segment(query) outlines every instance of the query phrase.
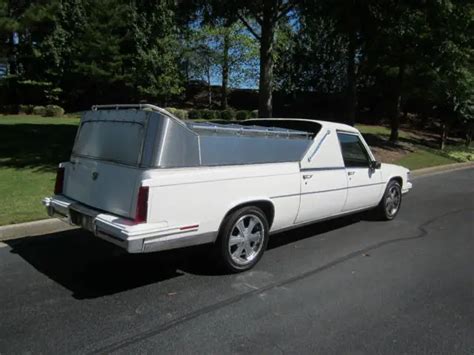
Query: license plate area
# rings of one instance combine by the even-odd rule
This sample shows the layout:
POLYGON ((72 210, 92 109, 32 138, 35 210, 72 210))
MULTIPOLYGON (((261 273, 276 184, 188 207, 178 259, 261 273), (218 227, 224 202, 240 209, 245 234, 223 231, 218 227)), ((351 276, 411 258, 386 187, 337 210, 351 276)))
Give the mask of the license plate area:
POLYGON ((85 229, 89 231, 94 231, 94 217, 83 213, 72 208, 71 207, 69 211, 71 222, 72 224, 80 226, 85 229))

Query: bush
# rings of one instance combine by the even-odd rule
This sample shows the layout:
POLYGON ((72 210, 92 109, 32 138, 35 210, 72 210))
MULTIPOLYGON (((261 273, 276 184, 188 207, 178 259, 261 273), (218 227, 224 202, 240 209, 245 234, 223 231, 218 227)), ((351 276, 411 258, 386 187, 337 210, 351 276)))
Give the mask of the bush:
POLYGON ((236 115, 236 119, 239 120, 245 120, 250 118, 251 116, 251 115, 250 111, 239 110, 241 111, 237 111, 236 115))
POLYGON ((44 116, 46 113, 46 108, 43 106, 34 106, 32 112, 35 115, 44 116))
POLYGON ((218 111, 211 110, 207 109, 200 111, 200 116, 199 118, 207 120, 212 120, 221 118, 220 117, 220 115, 218 111))
POLYGON ((47 117, 59 117, 63 116, 65 112, 63 108, 59 106, 55 105, 47 105, 45 110, 45 114, 43 114, 47 117))
POLYGON ((165 110, 174 115, 176 115, 176 111, 179 110, 173 107, 167 107, 163 109, 165 109, 165 110))
POLYGON ((198 119, 200 118, 199 111, 197 110, 190 110, 188 113, 188 118, 191 119, 198 119))
POLYGON ((167 107, 169 108, 165 108, 165 110, 180 119, 188 119, 188 111, 183 109, 179 109, 171 107, 167 107))
POLYGON ((234 110, 230 109, 227 109, 220 112, 220 118, 223 120, 231 120, 235 119, 236 114, 234 110))
POLYGON ((4 105, 0 106, 0 112, 4 114, 14 114, 18 113, 18 107, 15 105, 4 105))
POLYGON ((250 118, 256 118, 260 117, 258 115, 258 110, 252 110, 251 113, 250 118))
POLYGON ((33 113, 33 110, 34 106, 32 105, 19 105, 18 108, 18 113, 21 114, 28 114, 28 115, 33 113))
POLYGON ((188 119, 188 111, 183 109, 177 109, 175 113, 175 116, 179 118, 184 120, 188 119))

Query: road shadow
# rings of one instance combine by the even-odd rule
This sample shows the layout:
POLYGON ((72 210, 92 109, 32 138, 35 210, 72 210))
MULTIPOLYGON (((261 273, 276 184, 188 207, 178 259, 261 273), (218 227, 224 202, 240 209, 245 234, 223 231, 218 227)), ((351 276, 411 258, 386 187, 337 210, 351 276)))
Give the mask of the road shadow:
MULTIPOLYGON (((101 297, 183 276, 186 274, 216 276, 224 274, 217 267, 212 253, 213 249, 210 245, 206 245, 148 254, 128 254, 114 245, 97 238, 88 232, 80 230, 69 231, 40 236, 22 238, 6 241, 11 248, 11 252, 17 254, 40 272, 72 292, 72 296, 77 299, 88 299, 101 297)), ((273 235, 270 239, 268 250, 284 246, 306 238, 318 238, 326 233, 359 222, 364 215, 355 215, 309 225, 304 227, 273 235)))

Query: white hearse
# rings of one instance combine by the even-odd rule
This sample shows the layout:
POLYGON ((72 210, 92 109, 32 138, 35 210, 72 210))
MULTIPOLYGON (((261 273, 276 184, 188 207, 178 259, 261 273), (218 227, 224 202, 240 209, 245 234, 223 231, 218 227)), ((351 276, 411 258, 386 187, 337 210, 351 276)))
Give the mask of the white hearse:
POLYGON ((54 195, 43 200, 49 216, 59 216, 132 253, 151 252, 213 242, 219 260, 228 271, 236 272, 249 269, 256 264, 264 252, 270 234, 322 220, 372 208, 381 219, 392 220, 400 210, 402 194, 408 192, 412 186, 408 170, 402 167, 377 162, 357 128, 342 124, 304 119, 255 119, 239 122, 183 122, 161 108, 150 105, 108 105, 94 107, 82 116, 70 160, 59 165, 54 195))

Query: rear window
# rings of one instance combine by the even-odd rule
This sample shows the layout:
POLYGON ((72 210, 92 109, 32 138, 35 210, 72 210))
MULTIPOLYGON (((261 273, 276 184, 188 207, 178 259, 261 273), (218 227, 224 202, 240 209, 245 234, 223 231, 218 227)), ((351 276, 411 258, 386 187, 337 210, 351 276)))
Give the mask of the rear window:
POLYGON ((144 136, 144 127, 142 123, 122 121, 98 121, 86 121, 82 123, 73 149, 73 155, 83 156, 101 160, 111 161, 134 166, 138 165, 144 136))

